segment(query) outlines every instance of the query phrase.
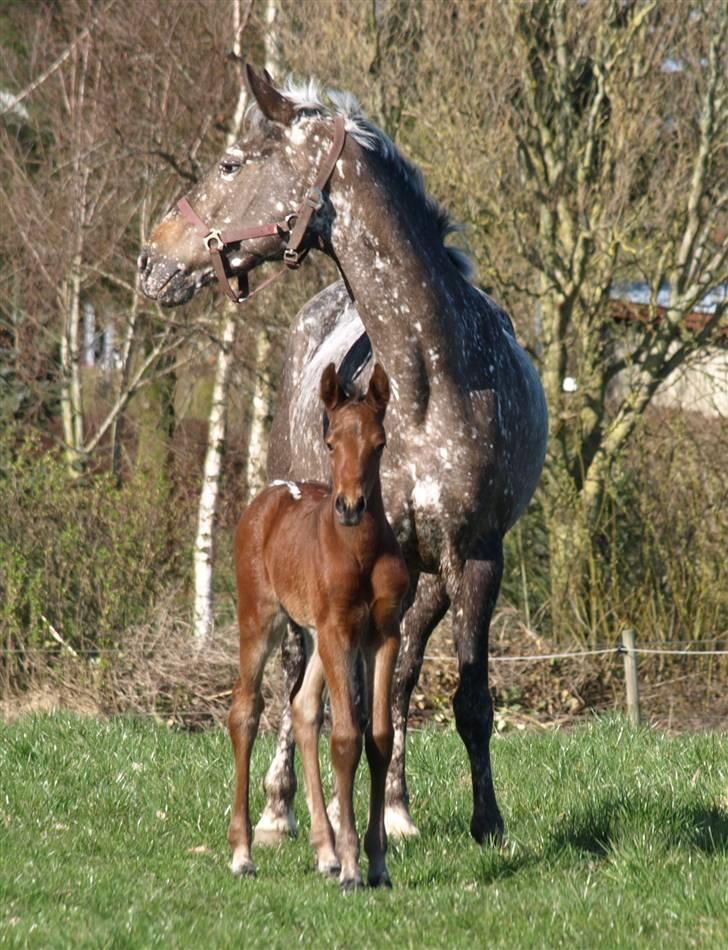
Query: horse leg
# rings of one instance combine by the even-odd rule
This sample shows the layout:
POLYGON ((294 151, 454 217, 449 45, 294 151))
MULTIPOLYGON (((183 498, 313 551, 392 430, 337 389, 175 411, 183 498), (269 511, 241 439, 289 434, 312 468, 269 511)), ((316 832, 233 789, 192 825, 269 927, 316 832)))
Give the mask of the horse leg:
MULTIPOLYGON (((354 682, 354 695, 360 729, 364 732, 368 721, 370 706, 367 701, 367 689, 366 672, 361 652, 357 652, 354 682)), ((335 832, 339 829, 339 805, 336 785, 334 781, 334 786, 327 810, 328 817, 335 832)))
POLYGON ((304 638, 301 628, 289 621, 288 630, 283 641, 281 655, 284 680, 284 694, 286 698, 279 730, 276 751, 265 778, 264 785, 267 797, 265 808, 255 828, 255 845, 277 845, 288 836, 295 836, 297 829, 292 805, 296 790, 296 780, 294 766, 295 747, 291 706, 291 701, 304 676, 305 658, 304 638))
POLYGON ((241 621, 240 674, 233 692, 233 699, 228 719, 228 727, 234 753, 236 773, 234 801, 228 835, 228 839, 233 850, 231 869, 235 875, 255 875, 255 868, 251 855, 252 829, 249 814, 249 785, 251 753, 264 703, 261 693, 261 685, 263 670, 272 645, 261 635, 257 623, 244 626, 241 621))
POLYGON ((488 641, 489 627, 503 572, 502 539, 496 534, 480 547, 479 558, 466 560, 460 579, 456 580, 452 595, 454 640, 459 663, 459 684, 453 699, 456 727, 466 747, 470 760, 474 802, 470 833, 478 843, 501 840, 503 835, 503 821, 497 805, 492 779, 489 746, 493 722, 493 705, 488 683, 488 641))
POLYGON ((391 701, 392 683, 399 646, 400 634, 397 616, 378 617, 376 602, 372 611, 371 639, 367 646, 367 660, 370 716, 365 735, 365 747, 370 773, 370 802, 368 826, 365 836, 365 850, 369 859, 368 884, 373 887, 383 886, 392 887, 386 864, 387 838, 385 826, 385 782, 392 755, 393 739, 392 705, 391 701))
POLYGON ((355 774, 362 750, 362 734, 355 705, 354 680, 358 648, 350 642, 342 642, 339 630, 334 626, 319 630, 318 645, 329 691, 332 714, 331 753, 332 764, 335 775, 339 810, 339 825, 336 835, 336 852, 341 865, 340 881, 342 890, 349 891, 361 886, 362 882, 358 864, 359 842, 355 825, 353 805, 353 787, 355 774))
POLYGON ((318 870, 325 875, 338 874, 341 868, 335 852, 333 831, 327 815, 321 782, 318 743, 323 718, 322 705, 322 695, 325 682, 323 668, 319 654, 315 648, 307 665, 302 685, 292 702, 292 713, 294 732, 303 763, 307 801, 311 818, 310 842, 316 853, 318 870))
POLYGON ((423 574, 412 584, 411 589, 416 589, 413 605, 405 612, 401 626, 401 645, 395 673, 392 696, 394 735, 393 753, 387 776, 385 799, 385 823, 388 835, 395 837, 406 837, 418 834, 418 830, 410 815, 405 773, 405 753, 408 712, 411 694, 420 674, 425 650, 430 635, 447 611, 449 600, 442 577, 438 575, 423 574))

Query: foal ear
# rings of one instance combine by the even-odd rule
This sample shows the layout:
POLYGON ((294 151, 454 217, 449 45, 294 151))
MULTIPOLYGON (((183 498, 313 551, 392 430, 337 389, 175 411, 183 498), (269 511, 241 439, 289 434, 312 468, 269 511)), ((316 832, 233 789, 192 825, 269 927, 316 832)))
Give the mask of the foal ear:
POLYGON ((246 76, 246 82, 251 95, 255 99, 264 115, 271 120, 286 125, 291 123, 296 113, 292 102, 283 95, 273 84, 270 75, 265 72, 262 76, 257 75, 249 64, 246 64, 245 70, 246 76))
POLYGON ((383 418, 390 398, 390 388, 389 379, 381 364, 377 363, 374 367, 367 392, 365 396, 365 402, 369 405, 383 418))
POLYGON ((332 362, 325 369, 322 375, 320 383, 320 397, 328 413, 334 411, 340 404, 346 400, 346 392, 340 381, 337 373, 335 364, 332 362))

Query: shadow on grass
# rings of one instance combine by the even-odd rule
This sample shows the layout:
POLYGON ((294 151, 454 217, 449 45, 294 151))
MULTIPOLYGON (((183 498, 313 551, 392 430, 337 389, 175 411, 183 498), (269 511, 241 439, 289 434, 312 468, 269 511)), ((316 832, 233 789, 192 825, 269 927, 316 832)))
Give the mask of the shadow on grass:
POLYGON ((715 806, 692 806, 685 809, 685 816, 688 826, 687 837, 690 844, 707 854, 728 854, 728 812, 715 806))
POLYGON ((614 851, 615 845, 635 830, 653 838, 668 849, 698 849, 707 855, 728 853, 728 812, 715 805, 707 804, 687 804, 674 807, 668 803, 648 802, 635 796, 606 798, 591 802, 567 815, 551 837, 546 851, 559 853, 566 847, 597 858, 604 858, 614 851))

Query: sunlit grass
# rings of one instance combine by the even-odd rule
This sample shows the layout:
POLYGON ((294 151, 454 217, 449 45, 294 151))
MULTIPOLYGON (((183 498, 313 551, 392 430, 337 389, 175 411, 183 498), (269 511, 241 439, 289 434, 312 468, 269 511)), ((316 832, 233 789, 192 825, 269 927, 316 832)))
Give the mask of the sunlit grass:
MULTIPOLYGON (((412 802, 421 837, 391 847, 392 893, 366 891, 345 897, 313 871, 303 796, 297 804, 301 836, 278 850, 257 850, 258 879, 238 881, 229 874, 226 834, 232 772, 227 736, 221 732, 193 735, 174 732, 152 722, 125 719, 103 722, 62 715, 29 718, 0 728, 0 943, 21 946, 291 946, 561 946, 725 946, 728 942, 728 738, 716 736, 670 738, 645 731, 634 733, 616 719, 565 733, 516 735, 493 741, 495 779, 508 830, 508 844, 500 850, 478 848, 467 834, 470 801, 469 772, 462 747, 455 733, 429 731, 413 735, 409 753, 412 802)), ((262 776, 273 746, 270 738, 259 741, 254 754, 254 814, 262 808, 262 776)), ((361 831, 366 808, 366 769, 360 768, 357 806, 361 831)))

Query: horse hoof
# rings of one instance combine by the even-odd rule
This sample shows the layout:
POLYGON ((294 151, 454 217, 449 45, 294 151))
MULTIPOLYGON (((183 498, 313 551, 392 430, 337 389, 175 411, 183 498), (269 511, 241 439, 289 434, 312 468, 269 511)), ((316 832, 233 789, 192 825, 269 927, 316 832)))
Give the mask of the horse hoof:
POLYGON ((478 844, 498 847, 503 844, 504 836, 504 824, 501 816, 498 815, 494 818, 478 820, 473 818, 470 825, 471 835, 478 844))
POLYGON ((317 861, 317 869, 323 876, 337 879, 341 871, 341 866, 337 859, 321 861, 317 861))
POLYGON ((387 836, 395 839, 409 838, 419 835, 419 831, 409 814, 406 806, 399 804, 385 807, 385 827, 387 836))
POLYGON ((231 870, 234 875, 240 877, 256 877, 256 869, 252 861, 247 860, 238 861, 234 858, 231 864, 231 870))
POLYGON ((340 882, 341 892, 344 894, 349 894, 360 890, 364 887, 360 878, 348 878, 340 882))
POLYGON ((385 871, 377 875, 368 877, 368 886, 371 888, 382 888, 392 890, 392 883, 388 873, 385 871))
POLYGON ((275 815, 266 808, 255 828, 254 837, 254 845, 270 847, 279 845, 287 839, 295 837, 297 833, 297 827, 293 812, 289 809, 285 815, 275 815))

